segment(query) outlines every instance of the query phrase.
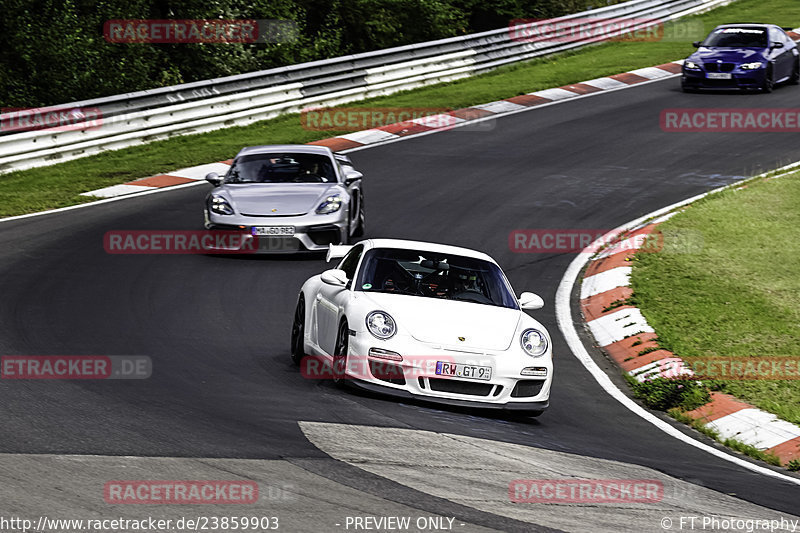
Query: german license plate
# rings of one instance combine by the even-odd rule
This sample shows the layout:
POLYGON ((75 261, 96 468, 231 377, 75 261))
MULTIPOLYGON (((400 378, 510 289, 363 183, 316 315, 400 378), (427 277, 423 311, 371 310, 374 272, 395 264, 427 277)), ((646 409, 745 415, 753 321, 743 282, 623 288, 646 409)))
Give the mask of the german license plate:
POLYGON ((437 361, 435 373, 439 375, 465 378, 483 380, 490 380, 492 373, 492 367, 461 364, 437 361))
POLYGON ((251 231, 253 236, 294 236, 295 232, 295 226, 268 226, 266 227, 252 227, 251 231))
POLYGON ((707 75, 708 79, 716 79, 727 80, 732 79, 732 74, 730 73, 718 73, 709 72, 707 75))

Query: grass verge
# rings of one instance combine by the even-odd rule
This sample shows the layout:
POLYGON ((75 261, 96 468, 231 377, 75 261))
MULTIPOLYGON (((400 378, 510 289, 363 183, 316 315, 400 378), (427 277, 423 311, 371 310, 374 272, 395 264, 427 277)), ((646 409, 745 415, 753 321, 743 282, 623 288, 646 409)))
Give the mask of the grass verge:
POLYGON ((767 371, 735 379, 717 363, 716 371, 698 376, 712 388, 735 396, 792 423, 800 425, 800 372, 782 371, 794 369, 800 359, 800 238, 800 172, 789 176, 751 180, 745 188, 725 190, 697 202, 660 226, 666 235, 694 235, 695 245, 691 253, 669 253, 666 249, 662 252, 637 254, 633 263, 632 286, 644 316, 658 333, 660 346, 684 358, 694 369, 711 369, 710 363, 717 361, 747 365, 770 360, 767 371), (698 246, 697 235, 703 242, 698 246))
MULTIPOLYGON (((336 136, 348 131, 322 133, 302 129, 298 115, 294 114, 241 127, 234 127, 198 135, 185 136, 120 150, 45 167, 10 173, 0 176, 4 186, 0 190, 0 216, 10 216, 91 201, 80 193, 189 166, 231 158, 242 146, 283 143, 304 143, 327 136, 336 136)), ((476 77, 404 92, 363 102, 376 106, 445 107, 455 109, 527 93, 541 89, 559 86, 671 61, 684 57, 692 51, 690 44, 681 42, 612 42, 574 52, 513 65, 476 77)), ((784 26, 800 27, 800 4, 795 0, 738 0, 727 6, 696 16, 707 32, 720 23, 743 21, 771 22, 784 26)))

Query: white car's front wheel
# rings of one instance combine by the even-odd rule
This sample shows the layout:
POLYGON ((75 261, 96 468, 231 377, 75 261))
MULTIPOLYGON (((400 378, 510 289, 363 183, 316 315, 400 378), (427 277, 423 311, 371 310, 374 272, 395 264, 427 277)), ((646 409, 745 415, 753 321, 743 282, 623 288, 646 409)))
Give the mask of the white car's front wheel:
POLYGON ((304 298, 302 293, 299 298, 294 317, 291 336, 291 356, 294 363, 300 365, 303 357, 305 356, 304 343, 304 331, 305 313, 304 298))
POLYGON ((347 355, 349 344, 349 329, 346 320, 343 320, 340 325, 336 341, 333 357, 333 381, 336 386, 341 387, 345 386, 347 362, 347 355))

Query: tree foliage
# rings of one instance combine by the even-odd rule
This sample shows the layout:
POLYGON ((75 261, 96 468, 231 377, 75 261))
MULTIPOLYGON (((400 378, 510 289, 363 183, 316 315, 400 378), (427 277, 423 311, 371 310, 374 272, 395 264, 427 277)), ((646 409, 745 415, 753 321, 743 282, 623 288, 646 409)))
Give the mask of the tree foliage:
MULTIPOLYGON (((0 107, 11 108, 50 105, 230 75, 499 28, 516 18, 546 18, 590 8, 591 0, 161 0, 5 0, 0 25, 0 107), (282 43, 170 44, 110 43, 103 36, 104 22, 119 19, 275 19, 294 21, 300 31, 296 39, 282 43)), ((602 0, 594 5, 610 3, 617 0, 602 0)))

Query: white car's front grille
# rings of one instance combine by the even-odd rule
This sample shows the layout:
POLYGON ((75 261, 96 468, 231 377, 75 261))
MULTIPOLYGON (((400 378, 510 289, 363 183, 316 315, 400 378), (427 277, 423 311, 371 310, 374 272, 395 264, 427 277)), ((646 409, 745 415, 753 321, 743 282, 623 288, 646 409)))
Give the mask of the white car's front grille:
POLYGON ((446 379, 434 378, 428 378, 430 389, 434 391, 475 396, 488 396, 492 391, 495 385, 487 383, 480 383, 447 378, 446 379))

